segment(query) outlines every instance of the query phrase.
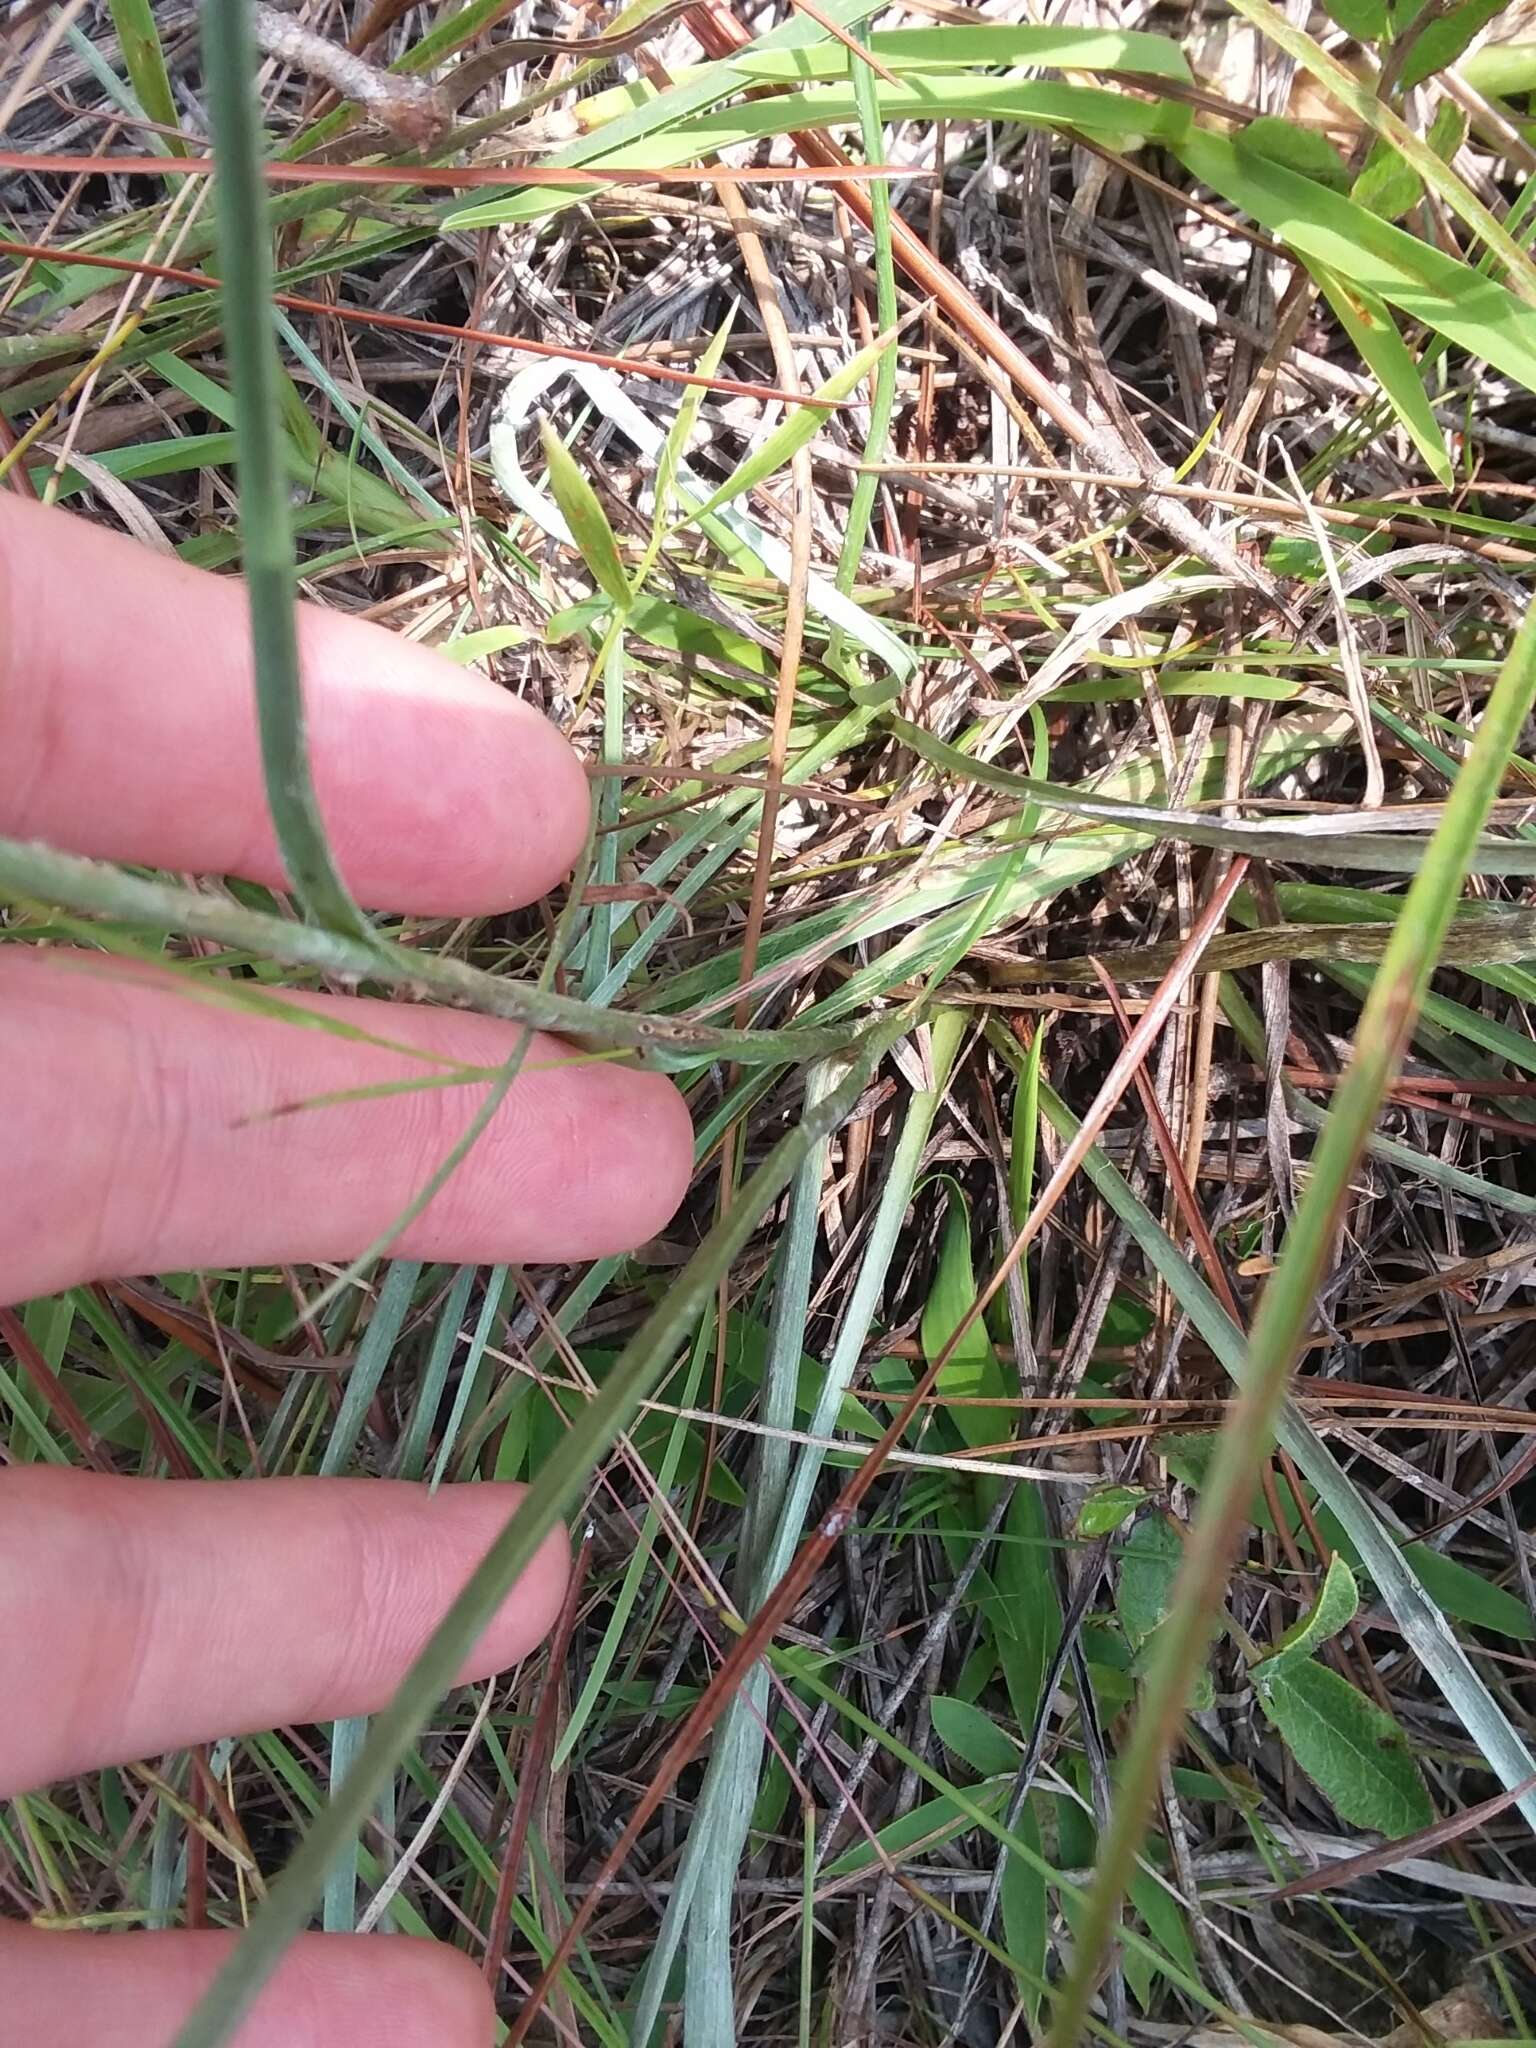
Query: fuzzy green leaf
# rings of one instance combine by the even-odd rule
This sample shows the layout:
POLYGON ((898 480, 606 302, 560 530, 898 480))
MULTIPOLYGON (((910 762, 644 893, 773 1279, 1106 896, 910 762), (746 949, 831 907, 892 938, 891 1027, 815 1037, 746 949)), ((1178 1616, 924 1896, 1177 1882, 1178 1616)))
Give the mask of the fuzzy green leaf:
POLYGON ((982 1709, 962 1699, 948 1695, 936 1695, 929 1704, 933 1728, 948 1751, 981 1777, 993 1777, 1017 1770, 1020 1753, 1017 1746, 982 1709))
POLYGON ((1123 1629, 1133 1648, 1140 1646, 1152 1633, 1167 1613, 1171 1592, 1184 1547, 1172 1518, 1164 1513, 1145 1516, 1131 1531, 1124 1546, 1116 1592, 1116 1603, 1123 1629))
POLYGON ((1407 91, 1454 64, 1485 26, 1505 9, 1508 0, 1464 0, 1449 13, 1431 20, 1413 37, 1399 75, 1399 87, 1407 91))
POLYGON ((1370 42, 1385 40, 1390 32, 1386 0, 1325 0, 1326 11, 1339 26, 1359 41, 1370 42))
POLYGON ((1336 149, 1322 134, 1276 116, 1259 116, 1247 124, 1234 138, 1240 153, 1266 159, 1341 193, 1350 191, 1351 172, 1336 149))
POLYGON ((1255 1668, 1272 1669, 1282 1662, 1306 1657, 1341 1631, 1353 1618, 1359 1607, 1358 1589, 1352 1572, 1341 1556, 1334 1554, 1330 1560, 1323 1583, 1313 1604, 1281 1637, 1272 1650, 1255 1668))
POLYGON ((1303 1770, 1326 1795, 1344 1821, 1396 1838, 1432 1824, 1434 1810, 1405 1736, 1397 1722, 1335 1672, 1310 1659, 1300 1658, 1258 1667, 1254 1673, 1255 1689, 1264 1711, 1303 1770))
POLYGON ((1148 1489, 1132 1485, 1110 1484, 1095 1489, 1084 1501, 1077 1516, 1076 1531, 1079 1537, 1093 1538, 1105 1535, 1117 1529, 1148 1497, 1148 1489))

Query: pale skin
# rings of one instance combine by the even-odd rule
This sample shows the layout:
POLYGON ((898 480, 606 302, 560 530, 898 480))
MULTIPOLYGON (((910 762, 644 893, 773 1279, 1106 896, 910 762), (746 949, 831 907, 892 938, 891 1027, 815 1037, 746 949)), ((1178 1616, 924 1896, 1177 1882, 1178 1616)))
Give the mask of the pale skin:
MULTIPOLYGON (((516 1489, 486 1484, 425 1489, 377 1480, 154 1481, 0 1463, 0 1798, 70 1775, 223 1736, 380 1708, 516 1502, 516 1489)), ((163 977, 78 952, 0 944, 0 1069, 9 1083, 0 1147, 0 1303, 123 1274, 354 1257, 391 1224, 463 1130, 482 1091, 453 1087, 269 1118, 259 1112, 423 1070, 406 1056, 189 1000, 163 977)), ((242 590, 68 516, 0 493, 0 832, 99 857, 280 885, 284 877, 261 791, 242 590)), ((582 847, 589 805, 581 766, 553 726, 488 682, 373 626, 307 608, 300 627, 315 777, 337 863, 358 900, 378 910, 467 917, 525 904, 559 882, 582 847)), ((688 1112, 669 1081, 629 1065, 561 1062, 558 1043, 542 1040, 463 1167, 393 1248, 417 1259, 481 1262, 587 1259, 631 1247, 664 1227, 686 1188, 692 1158, 688 1112)), ((402 1937, 303 1937, 235 2039, 245 2048, 486 2048, 492 2009, 480 1969, 445 1946, 402 1937)), ((223 1933, 58 1934, 0 1921, 0 2032, 19 2041, 88 2040, 94 2048, 164 2048, 229 1950, 223 1933)), ((394 1040, 487 1067, 509 1057, 516 1027, 469 1013, 310 997, 394 1040)), ((560 1611, 569 1566, 563 1537, 549 1539, 460 1673, 466 1681, 499 1672, 536 1647, 560 1611)))

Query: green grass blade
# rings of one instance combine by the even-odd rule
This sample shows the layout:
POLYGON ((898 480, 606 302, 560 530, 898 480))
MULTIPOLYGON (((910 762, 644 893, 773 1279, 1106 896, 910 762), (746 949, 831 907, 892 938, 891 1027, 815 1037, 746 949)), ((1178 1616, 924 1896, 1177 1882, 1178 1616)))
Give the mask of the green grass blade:
MULTIPOLYGON (((888 433, 895 403, 897 363, 894 350, 885 350, 877 361, 863 453, 864 468, 856 478, 834 581, 836 587, 847 595, 855 586, 880 479, 875 467, 885 459, 888 433)), ((890 186, 883 180, 876 180, 868 188, 876 283, 876 322, 882 333, 894 330, 900 317, 892 242, 890 186)), ((850 52, 847 59, 859 116, 861 143, 866 162, 879 162, 884 157, 884 133, 874 72, 867 62, 850 52)), ((841 635, 834 635, 830 657, 835 661, 840 649, 841 635)))
MULTIPOLYGON (((111 0, 111 13, 128 79, 139 105, 149 120, 173 131, 179 126, 179 119, 150 0, 111 0)), ((160 138, 167 153, 185 154, 185 146, 174 132, 160 138)))
POLYGON ((879 1059, 912 1023, 903 1011, 867 1033, 843 1083, 779 1142, 621 1353, 612 1371, 579 1419, 561 1436, 518 1509, 481 1562, 413 1665, 392 1702, 377 1716, 361 1754, 255 1915, 244 1938, 174 2040, 173 2048, 224 2048, 294 1938, 305 1926, 328 1873, 362 1825, 399 1760, 452 1680, 470 1645, 488 1623, 548 1532, 578 1499, 589 1472, 630 1421, 758 1225, 767 1206, 797 1170, 807 1150, 853 1109, 879 1059))
POLYGON ((1268 0, 1232 0, 1233 8, 1269 40, 1314 76, 1330 95, 1370 129, 1390 142, 1451 211, 1477 234, 1506 267, 1513 288, 1528 305, 1536 304, 1536 272, 1530 256, 1472 193, 1459 175, 1374 91, 1318 45, 1304 29, 1294 25, 1268 0))
POLYGON ((850 396, 892 348, 895 333, 886 331, 839 368, 811 395, 814 402, 797 408, 755 449, 750 452, 699 509, 688 514, 691 522, 714 514, 785 466, 801 448, 806 447, 823 425, 821 406, 836 403, 850 396))
POLYGON ((262 757, 269 805, 284 865, 305 913, 318 924, 362 938, 370 930, 336 870, 320 816, 309 763, 294 611, 296 581, 272 302, 271 251, 260 120, 254 90, 257 59, 246 0, 205 0, 201 21, 209 107, 219 163, 215 199, 224 288, 227 347, 236 402, 236 437, 243 561, 248 591, 262 757))
POLYGON ((1223 1429, 1170 1614, 1165 1622, 1121 1767, 1116 1799, 1072 1970, 1053 2017, 1054 2048, 1073 2048, 1080 2035, 1101 1957, 1138 1853, 1166 1748, 1185 1705, 1189 1681, 1209 1642, 1235 1536, 1252 1495, 1259 1462, 1273 1439, 1291 1369, 1331 1260, 1351 1178, 1387 1088, 1397 1071, 1467 873, 1472 852, 1536 694, 1536 612, 1528 612, 1484 709, 1476 739, 1455 784, 1362 1011, 1354 1046, 1274 1275, 1259 1301, 1237 1404, 1223 1429))
POLYGON ((1376 296, 1319 264, 1313 271, 1332 308, 1437 481, 1449 490, 1453 481, 1453 469, 1444 438, 1423 385, 1420 370, 1384 303, 1376 296))

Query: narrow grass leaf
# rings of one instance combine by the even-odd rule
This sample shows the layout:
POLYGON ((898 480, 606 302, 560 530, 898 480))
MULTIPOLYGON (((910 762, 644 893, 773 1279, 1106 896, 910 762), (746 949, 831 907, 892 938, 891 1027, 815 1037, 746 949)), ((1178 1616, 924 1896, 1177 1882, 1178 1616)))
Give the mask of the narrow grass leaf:
POLYGON ((845 1081, 776 1145, 637 1331, 580 1418, 560 1436, 518 1507, 421 1652, 389 1706, 376 1717, 360 1757, 300 1845, 211 1987, 175 2038, 173 2048, 223 2048, 308 1918, 326 1875, 357 1831, 463 1659, 549 1531, 578 1498, 594 1465, 635 1415, 772 1201, 825 1130, 835 1129, 857 1102, 880 1056, 910 1027, 910 1016, 901 1012, 867 1033, 845 1081))
POLYGON ((1420 369, 1381 298, 1321 265, 1313 265, 1313 274, 1361 357, 1376 378, 1389 404, 1438 482, 1448 489, 1453 483, 1453 468, 1444 438, 1423 385, 1420 369))
MULTIPOLYGON (((938 26, 874 30, 866 46, 891 71, 1001 67, 1067 68, 1083 72, 1113 71, 1190 83, 1191 73, 1182 49, 1169 37, 1141 32, 1020 22, 964 22, 938 26)), ((844 75, 848 61, 841 48, 828 39, 806 47, 742 53, 731 60, 734 67, 756 82, 826 81, 844 75)))
POLYGON ((1168 144, 1192 174, 1244 210, 1309 264, 1317 262, 1377 295, 1530 389, 1536 391, 1536 311, 1511 290, 1378 217, 1366 207, 1286 168, 1256 157, 1245 158, 1232 141, 1203 129, 1192 129, 1168 144))
POLYGON ((179 117, 150 0, 111 0, 111 15, 122 53, 126 75, 142 112, 152 122, 169 131, 160 138, 167 153, 183 155, 186 147, 177 132, 179 117))
POLYGON ((1135 1865, 1166 1749, 1184 1709, 1190 1677, 1208 1646, 1238 1530, 1244 1522, 1259 1463, 1281 1417, 1289 1374, 1328 1269, 1351 1180, 1386 1089, 1397 1071, 1463 885, 1476 841, 1536 696, 1536 612, 1534 607, 1522 623, 1483 710, 1479 730, 1416 877, 1361 1015, 1352 1056, 1334 1098, 1334 1115, 1317 1149, 1277 1267, 1260 1299, 1237 1401, 1223 1430, 1168 1619, 1158 1632, 1156 1656, 1122 1761, 1121 1777, 1078 1953, 1052 2019, 1054 2048, 1074 2048, 1120 1897, 1135 1865))
POLYGON ((551 491, 569 527, 584 562, 597 584, 621 613, 628 607, 632 591, 611 525, 592 486, 548 420, 541 421, 541 442, 548 470, 551 491))
POLYGON ((296 580, 273 317, 270 237, 261 129, 254 89, 257 61, 246 0, 205 0, 202 15, 203 54, 218 167, 214 194, 224 286, 226 337, 234 396, 243 563, 248 593, 262 758, 268 801, 285 868, 308 917, 336 931, 364 939, 370 929, 339 876, 325 836, 310 769, 294 610, 296 580))
POLYGON ((839 368, 812 395, 813 403, 797 408, 734 469, 698 510, 690 512, 689 520, 702 520, 771 477, 813 439, 823 424, 821 407, 840 402, 855 391, 894 343, 895 331, 884 333, 839 368))

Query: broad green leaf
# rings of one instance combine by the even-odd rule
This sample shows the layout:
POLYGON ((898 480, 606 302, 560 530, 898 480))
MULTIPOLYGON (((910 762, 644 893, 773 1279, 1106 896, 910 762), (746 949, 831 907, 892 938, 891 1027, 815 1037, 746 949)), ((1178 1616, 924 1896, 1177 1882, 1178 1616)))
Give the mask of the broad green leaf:
POLYGON ((551 491, 585 564, 602 591, 621 612, 629 608, 631 589, 611 526, 593 488, 548 420, 541 422, 541 440, 548 470, 551 491))
MULTIPOLYGON (((1522 1599, 1495 1585, 1459 1561, 1423 1543, 1411 1542, 1399 1546, 1399 1554, 1438 1606, 1450 1617, 1520 1640, 1536 1640, 1536 1623, 1522 1599)), ((1345 1557, 1358 1572, 1362 1569, 1358 1551, 1330 1510, 1320 1505, 1317 1510, 1319 1528, 1328 1544, 1345 1557)))
POLYGON ((1046 1673, 1054 1658, 1060 1639, 1062 1623, 1044 1505, 1037 1482, 1025 1480, 1017 1484, 1007 1514, 993 1577, 999 1598, 991 1612, 998 1653, 1013 1712, 1021 1727, 1030 1727, 1040 1706, 1046 1673))
MULTIPOLYGON (((1523 1602, 1453 1558, 1420 1542, 1399 1544, 1398 1554, 1439 1608, 1449 1617, 1520 1640, 1536 1640, 1536 1624, 1523 1602)), ((1197 1490, 1203 1485, 1215 1440, 1210 1433, 1179 1433, 1163 1438, 1161 1449, 1171 1472, 1197 1490)), ((1330 1549, 1345 1558, 1357 1574, 1365 1571, 1357 1546, 1332 1511, 1318 1501, 1315 1510, 1319 1529, 1330 1549)), ((1255 1528, 1277 1534, 1261 1495, 1256 1493, 1248 1517, 1255 1528)), ((1290 1516, 1294 1535, 1310 1550, 1310 1542, 1297 1514, 1290 1516)), ((1312 1488, 1308 1489, 1309 1499, 1317 1499, 1312 1488)))
MULTIPOLYGON (((888 69, 899 76, 913 70, 1003 66, 1062 67, 1080 71, 1113 71, 1190 81, 1187 59, 1174 41, 1159 35, 1108 29, 1063 27, 1031 23, 973 22, 875 31, 866 44, 888 69)), ((800 49, 746 52, 731 60, 735 69, 763 82, 830 80, 846 75, 848 57, 839 43, 826 39, 800 49)))
POLYGON ((1372 371, 1393 410, 1438 482, 1449 489, 1454 472, 1443 436, 1425 392, 1419 368, 1382 299, 1317 263, 1312 272, 1368 368, 1372 371))
POLYGON ((1424 188, 1418 175, 1388 140, 1381 138, 1374 142, 1350 193, 1354 201, 1382 219, 1392 222, 1399 220, 1418 202, 1424 188))
POLYGON ((1454 64, 1485 26, 1506 9, 1509 0, 1462 0, 1450 13, 1432 19, 1417 33, 1412 35, 1398 81, 1400 89, 1407 91, 1454 64))
POLYGON ((1348 279, 1355 288, 1374 293, 1528 388, 1536 391, 1536 312, 1501 284, 1373 215, 1351 199, 1261 158, 1242 155, 1231 141, 1204 130, 1193 129, 1168 145, 1192 174, 1248 213, 1310 265, 1316 263, 1348 279))
MULTIPOLYGON (((1033 2026, 1037 2026, 1042 2002, 1049 1936, 1049 1903, 1046 1883, 1039 1871, 1019 1857, 1002 1852, 1006 1857, 999 1894, 1004 1941, 1010 1958, 1019 1965, 1016 1989, 1033 2026)), ((1042 1839, 1032 1807, 1027 1803, 1015 1822, 1015 1832, 1039 1854, 1042 1839)))
POLYGON ((1341 1556, 1335 1553, 1331 1558, 1321 1587, 1314 1603, 1281 1637, 1272 1650, 1254 1667, 1272 1670, 1280 1662, 1306 1657, 1341 1631, 1358 1612, 1359 1598, 1354 1575, 1341 1556))
MULTIPOLYGON (((1203 1659, 1191 1683, 1187 1705, 1191 1711, 1199 1712, 1208 1711, 1214 1703, 1214 1683, 1208 1663, 1203 1659)), ((1133 1677, 1139 1680, 1145 1678, 1153 1666, 1159 1648, 1159 1633, 1167 1624, 1166 1616, 1141 1645, 1132 1659, 1130 1668, 1133 1677)))
POLYGON ((1116 1592, 1116 1606, 1128 1641, 1136 1649, 1150 1636, 1166 1614, 1173 1584, 1184 1547, 1172 1518, 1164 1512, 1143 1517, 1128 1534, 1121 1557, 1116 1592))
POLYGON ((982 1709, 960 1698, 940 1694, 931 1699, 930 1709, 933 1726, 945 1748, 980 1777, 994 1777, 1017 1770, 1020 1757, 1019 1748, 982 1709))
POLYGON ((828 378, 813 394, 815 403, 799 406, 738 466, 700 508, 689 514, 689 522, 704 518, 756 486, 785 466, 800 449, 808 445, 823 425, 823 407, 846 399, 865 379, 894 340, 893 333, 878 337, 828 378))
MULTIPOLYGON (((1355 201, 1387 221, 1398 221, 1420 198, 1423 188, 1420 176, 1388 139, 1379 138, 1372 146, 1351 194, 1355 201)), ((1453 101, 1445 98, 1437 108, 1425 140, 1441 160, 1449 164, 1466 137, 1467 117, 1453 101)))
POLYGON ((1386 0, 1325 0, 1326 11, 1340 27, 1361 42, 1385 41, 1389 32, 1389 21, 1386 0))
MULTIPOLYGON (((1183 1911, 1175 1897, 1150 1872, 1141 1869, 1131 1880, 1126 1891, 1132 1907, 1161 1949, 1190 1972, 1198 1974, 1198 1966, 1183 1911)), ((1144 2013, 1151 2011, 1159 1972, 1148 1957, 1127 1951, 1123 1959, 1127 1985, 1144 2013)))
POLYGON ((875 1844, 864 1838, 824 1866, 827 1878, 849 1876, 876 1863, 880 1850, 899 1865, 907 1852, 921 1843, 924 1853, 967 1831, 975 1824, 968 1809, 972 1803, 992 1815, 1000 1811, 1012 1786, 1015 1774, 1012 1768, 1006 1776, 994 1777, 968 1788, 966 1800, 941 1796, 923 1802, 876 1833, 875 1844))
POLYGON ((1340 193, 1349 192, 1352 177, 1341 156, 1323 134, 1277 116, 1259 116, 1240 129, 1234 139, 1239 152, 1274 162, 1340 193))
POLYGON ((1076 1522, 1076 1533, 1082 1538, 1093 1538, 1112 1533, 1149 1498, 1147 1488, 1125 1484, 1107 1484, 1096 1489, 1081 1503, 1076 1522))
MULTIPOLYGON (((1078 128, 1129 147, 1145 137, 1169 141, 1186 135, 1192 123, 1188 107, 1175 101, 1141 99, 1099 88, 1038 81, 1006 80, 984 74, 935 74, 880 85, 880 110, 887 121, 955 118, 1078 128)), ((827 85, 722 108, 680 123, 671 135, 671 161, 685 161, 695 154, 807 128, 855 124, 859 115, 851 85, 827 85)), ((618 169, 621 159, 611 158, 602 167, 618 169)))
POLYGON ((1403 1732, 1395 1720, 1331 1669, 1303 1657, 1255 1668, 1253 1677, 1260 1704, 1302 1769, 1319 1786, 1344 1821, 1395 1838, 1431 1825, 1435 1812, 1403 1732))

